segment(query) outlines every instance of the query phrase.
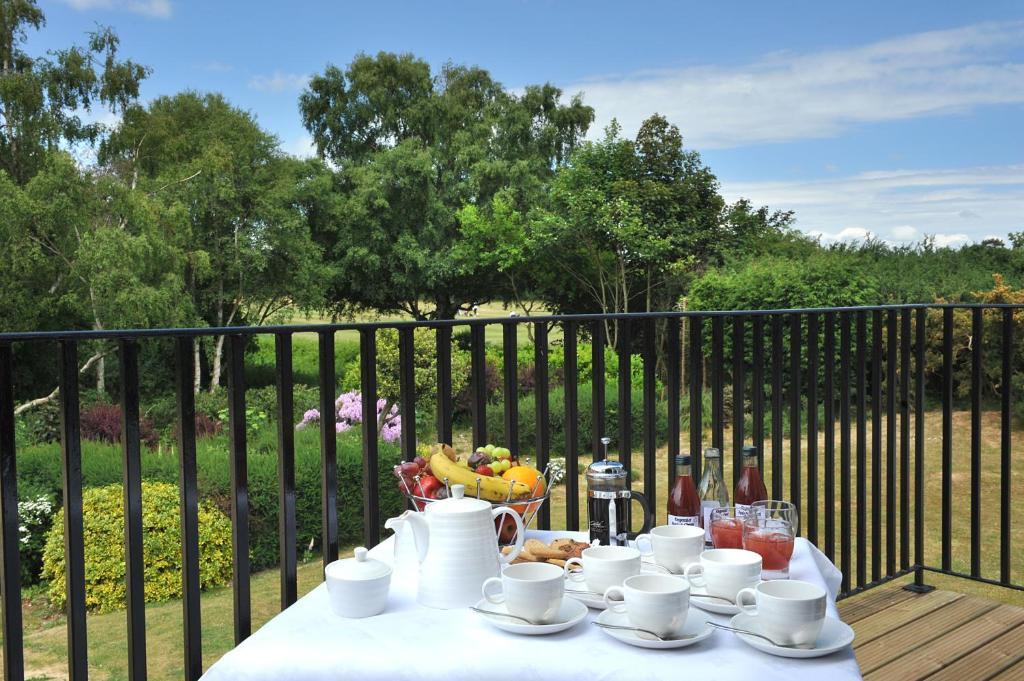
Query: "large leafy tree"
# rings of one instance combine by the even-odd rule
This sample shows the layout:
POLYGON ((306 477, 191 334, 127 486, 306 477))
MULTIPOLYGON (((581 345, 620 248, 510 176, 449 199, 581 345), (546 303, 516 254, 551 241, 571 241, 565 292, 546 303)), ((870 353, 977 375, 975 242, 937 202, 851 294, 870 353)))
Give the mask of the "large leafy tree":
MULTIPOLYGON (((583 144, 554 178, 549 205, 533 213, 525 237, 525 257, 535 266, 540 259, 556 277, 546 276, 535 283, 535 293, 554 310, 565 312, 627 312, 672 309, 694 276, 750 241, 787 227, 790 216, 752 209, 747 201, 727 206, 719 191, 718 181, 696 151, 685 149, 679 129, 657 114, 644 121, 634 141, 623 137, 614 121, 600 141, 583 144)), ((615 328, 609 328, 613 340, 615 328)))
POLYGON ((98 106, 119 113, 138 97, 140 81, 149 73, 145 67, 117 57, 119 42, 115 32, 100 26, 90 35, 86 46, 75 46, 51 52, 45 56, 28 54, 24 49, 28 29, 41 29, 46 18, 35 0, 0 0, 0 167, 19 185, 25 185, 45 164, 48 152, 61 147, 95 142, 104 130, 103 125, 84 116, 98 106))
MULTIPOLYGON (((100 161, 131 185, 137 184, 168 207, 185 215, 183 231, 178 237, 186 252, 185 284, 189 297, 202 322, 215 326, 264 323, 289 306, 308 308, 320 305, 326 276, 319 249, 311 239, 308 216, 319 208, 326 169, 318 162, 300 161, 280 153, 277 138, 262 130, 250 114, 233 107, 219 95, 189 92, 155 99, 146 107, 128 108, 121 125, 100 148, 100 161)), ((210 389, 215 389, 220 380, 223 337, 217 337, 212 348, 210 389)))
POLYGON ((474 303, 504 295, 505 281, 482 263, 475 266, 456 252, 463 236, 459 212, 467 205, 487 207, 500 191, 521 210, 535 202, 555 170, 578 145, 594 117, 578 96, 563 104, 561 90, 550 85, 528 86, 519 94, 508 91, 481 68, 446 64, 434 75, 427 63, 407 54, 380 53, 376 56, 358 55, 346 69, 330 66, 313 78, 300 100, 300 111, 321 155, 339 168, 337 211, 318 236, 334 269, 329 298, 336 313, 358 308, 389 312, 401 311, 419 318, 447 318, 474 303))

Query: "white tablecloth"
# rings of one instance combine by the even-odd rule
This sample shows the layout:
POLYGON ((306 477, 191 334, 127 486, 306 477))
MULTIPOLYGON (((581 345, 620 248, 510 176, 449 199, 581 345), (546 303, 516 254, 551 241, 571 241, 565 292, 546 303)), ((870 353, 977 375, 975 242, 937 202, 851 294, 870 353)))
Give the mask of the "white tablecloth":
MULTIPOLYGON (((638 648, 618 642, 589 623, 600 611, 591 610, 586 621, 565 632, 547 636, 519 636, 499 631, 468 610, 433 610, 416 605, 415 571, 402 560, 396 567, 386 612, 368 619, 344 619, 331 613, 325 584, 321 584, 220 659, 201 677, 206 681, 277 681, 281 680, 310 681, 346 679, 400 681, 460 681, 526 681, 532 679, 571 679, 629 681, 696 679, 749 681, 770 679, 843 681, 862 677, 851 649, 822 658, 794 660, 767 655, 748 647, 729 632, 717 631, 706 641, 681 649, 659 651, 638 648)), ((791 578, 819 583, 830 592, 829 615, 838 616, 833 602, 842 575, 820 551, 803 539, 798 539, 791 566, 791 578)), ((371 556, 390 563, 395 553, 392 537, 371 550, 371 556)), ((566 532, 530 532, 545 542, 566 532)), ((708 618, 727 623, 730 617, 695 611, 708 618)))

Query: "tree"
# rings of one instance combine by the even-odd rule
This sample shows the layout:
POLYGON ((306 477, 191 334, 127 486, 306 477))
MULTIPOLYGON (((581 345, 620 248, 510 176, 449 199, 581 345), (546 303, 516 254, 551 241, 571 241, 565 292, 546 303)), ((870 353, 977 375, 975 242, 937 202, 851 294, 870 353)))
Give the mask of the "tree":
POLYGON ((510 93, 481 68, 447 64, 434 76, 427 63, 408 54, 381 53, 374 57, 359 54, 345 70, 330 65, 312 80, 300 99, 300 111, 321 155, 339 168, 339 199, 334 220, 317 237, 334 269, 328 298, 335 313, 358 309, 408 313, 417 318, 451 318, 459 310, 502 295, 503 280, 481 265, 453 261, 461 237, 460 211, 466 206, 488 207, 496 194, 503 191, 520 211, 534 202, 557 167, 576 148, 594 116, 577 95, 562 105, 562 91, 550 85, 527 86, 521 94, 510 93))
POLYGON ((91 112, 97 103, 117 113, 124 110, 138 97, 140 83, 148 73, 148 69, 132 62, 117 60, 119 39, 109 28, 99 27, 90 36, 86 47, 75 46, 51 52, 47 57, 29 55, 23 49, 29 29, 41 29, 46 18, 35 0, 0 0, 0 167, 19 185, 25 185, 45 164, 48 153, 64 145, 71 146, 81 143, 94 143, 104 131, 102 123, 83 121, 83 113, 91 112))
MULTIPOLYGON (((120 126, 100 147, 100 161, 121 177, 159 198, 169 210, 180 211, 186 218, 179 239, 186 249, 185 287, 201 321, 214 326, 265 323, 287 307, 311 308, 320 304, 325 276, 319 249, 311 240, 307 217, 325 169, 321 164, 288 158, 279 151, 276 138, 262 130, 251 115, 233 107, 219 95, 188 92, 153 100, 148 107, 129 107, 120 126)), ((217 336, 212 349, 210 391, 220 383, 224 336, 217 336)), ((198 343, 195 361, 200 366, 198 343)))

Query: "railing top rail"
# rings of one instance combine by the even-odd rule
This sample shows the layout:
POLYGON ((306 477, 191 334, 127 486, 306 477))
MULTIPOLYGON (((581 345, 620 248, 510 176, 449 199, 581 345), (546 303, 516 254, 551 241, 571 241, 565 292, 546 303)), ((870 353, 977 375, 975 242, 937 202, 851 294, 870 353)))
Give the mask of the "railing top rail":
POLYGON ((507 323, 576 322, 627 319, 660 319, 694 317, 748 317, 793 314, 806 314, 954 308, 959 309, 1024 309, 1024 304, 988 303, 918 303, 914 304, 747 310, 703 310, 523 316, 429 320, 404 320, 334 323, 212 327, 182 327, 147 329, 122 329, 12 332, 0 333, 0 343, 37 341, 86 340, 111 340, 150 337, 203 337, 208 336, 324 332, 353 330, 456 327, 507 323))

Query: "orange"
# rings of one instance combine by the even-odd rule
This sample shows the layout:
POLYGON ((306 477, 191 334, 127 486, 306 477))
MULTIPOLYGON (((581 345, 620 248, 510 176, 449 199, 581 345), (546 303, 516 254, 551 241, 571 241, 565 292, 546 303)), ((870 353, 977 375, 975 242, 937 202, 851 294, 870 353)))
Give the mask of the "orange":
MULTIPOLYGON (((538 497, 543 495, 545 490, 545 485, 542 474, 540 471, 532 467, 520 465, 510 468, 502 474, 502 478, 507 481, 512 481, 524 484, 532 490, 531 497, 538 497)), ((533 504, 515 506, 511 507, 523 516, 535 514, 543 502, 537 502, 533 504)))

